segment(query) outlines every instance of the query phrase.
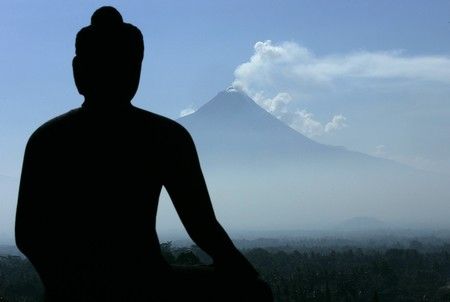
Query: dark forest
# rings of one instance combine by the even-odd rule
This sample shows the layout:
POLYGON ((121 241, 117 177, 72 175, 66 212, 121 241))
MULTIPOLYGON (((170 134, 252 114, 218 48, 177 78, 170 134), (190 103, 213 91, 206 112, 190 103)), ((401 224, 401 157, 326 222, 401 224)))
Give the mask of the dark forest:
MULTIPOLYGON (((336 244, 331 241, 324 241, 290 244, 275 247, 243 248, 243 252, 259 271, 262 278, 268 282, 272 288, 276 301, 284 302, 305 301, 327 302, 334 301, 450 301, 450 287, 448 283, 450 274, 450 244, 443 242, 425 244, 419 240, 410 240, 406 242, 398 242, 383 246, 379 244, 373 246, 336 244)), ((42 287, 38 277, 29 261, 19 255, 9 255, 5 252, 0 259, 0 301, 19 302, 42 301, 42 287)), ((197 246, 181 247, 168 242, 160 245, 167 261, 173 265, 200 265, 209 263, 208 257, 197 246)))

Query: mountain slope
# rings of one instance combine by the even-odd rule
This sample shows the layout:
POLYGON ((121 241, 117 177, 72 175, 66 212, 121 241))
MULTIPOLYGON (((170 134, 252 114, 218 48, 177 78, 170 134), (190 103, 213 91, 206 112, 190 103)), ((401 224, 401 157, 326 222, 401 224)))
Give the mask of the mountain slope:
POLYGON ((448 179, 431 173, 416 170, 394 162, 341 148, 317 143, 294 130, 260 107, 246 95, 234 90, 227 90, 220 93, 196 112, 177 120, 189 130, 196 144, 216 210, 223 219, 235 227, 268 229, 329 226, 354 216, 375 216, 387 222, 409 225, 417 223, 449 226, 446 213, 450 213, 448 179))
POLYGON ((297 164, 320 163, 324 164, 330 161, 348 165, 356 162, 360 165, 385 166, 401 167, 396 163, 357 152, 348 151, 344 148, 320 144, 308 138, 290 127, 260 107, 249 97, 243 93, 233 89, 229 89, 220 93, 194 113, 177 120, 192 133, 203 160, 208 161, 208 164, 216 164, 216 159, 222 162, 227 161, 245 160, 246 161, 267 160, 281 164, 289 162, 288 165, 297 164), (210 161, 211 157, 215 158, 212 163, 210 161))

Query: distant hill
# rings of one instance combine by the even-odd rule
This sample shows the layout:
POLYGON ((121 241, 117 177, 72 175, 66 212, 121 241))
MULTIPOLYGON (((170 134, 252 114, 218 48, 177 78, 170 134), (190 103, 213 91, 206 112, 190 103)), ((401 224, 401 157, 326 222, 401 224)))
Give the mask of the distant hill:
POLYGON ((16 246, 12 245, 4 245, 0 244, 0 257, 2 256, 6 256, 10 255, 15 256, 23 256, 19 250, 18 250, 16 246))
POLYGON ((366 217, 362 216, 364 217, 355 217, 348 219, 347 219, 338 225, 337 228, 341 230, 347 230, 351 231, 356 230, 364 231, 371 230, 380 230, 385 229, 389 227, 387 224, 380 220, 376 218, 372 217, 366 217))

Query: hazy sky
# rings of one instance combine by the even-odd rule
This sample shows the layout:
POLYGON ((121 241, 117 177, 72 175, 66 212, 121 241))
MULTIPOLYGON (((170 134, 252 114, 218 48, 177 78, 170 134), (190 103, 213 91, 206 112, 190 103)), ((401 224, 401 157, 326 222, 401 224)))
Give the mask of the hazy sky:
POLYGON ((172 118, 196 109, 232 83, 249 94, 263 106, 296 129, 318 141, 393 159, 418 167, 450 174, 450 1, 261 1, 88 1, 0 1, 0 175, 19 176, 24 147, 27 139, 36 127, 50 118, 80 105, 82 101, 73 84, 71 63, 74 53, 74 41, 77 31, 88 24, 93 11, 101 5, 112 5, 119 9, 125 20, 138 26, 144 34, 146 48, 141 83, 134 104, 172 118))

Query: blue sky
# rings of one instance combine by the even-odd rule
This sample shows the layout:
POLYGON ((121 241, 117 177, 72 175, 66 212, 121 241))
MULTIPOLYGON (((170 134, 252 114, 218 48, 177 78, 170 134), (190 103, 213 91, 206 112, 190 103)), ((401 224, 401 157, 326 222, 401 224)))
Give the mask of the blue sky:
POLYGON ((80 105, 82 100, 73 83, 71 67, 76 32, 82 27, 88 25, 92 12, 101 5, 112 5, 119 9, 125 20, 138 26, 144 34, 146 48, 140 88, 133 103, 141 107, 176 119, 182 110, 197 108, 210 99, 219 91, 234 83, 251 95, 264 107, 298 130, 318 141, 392 159, 421 168, 450 174, 450 1, 254 1, 1 1, 0 9, 0 175, 19 176, 25 142, 35 128, 50 118, 80 105))

